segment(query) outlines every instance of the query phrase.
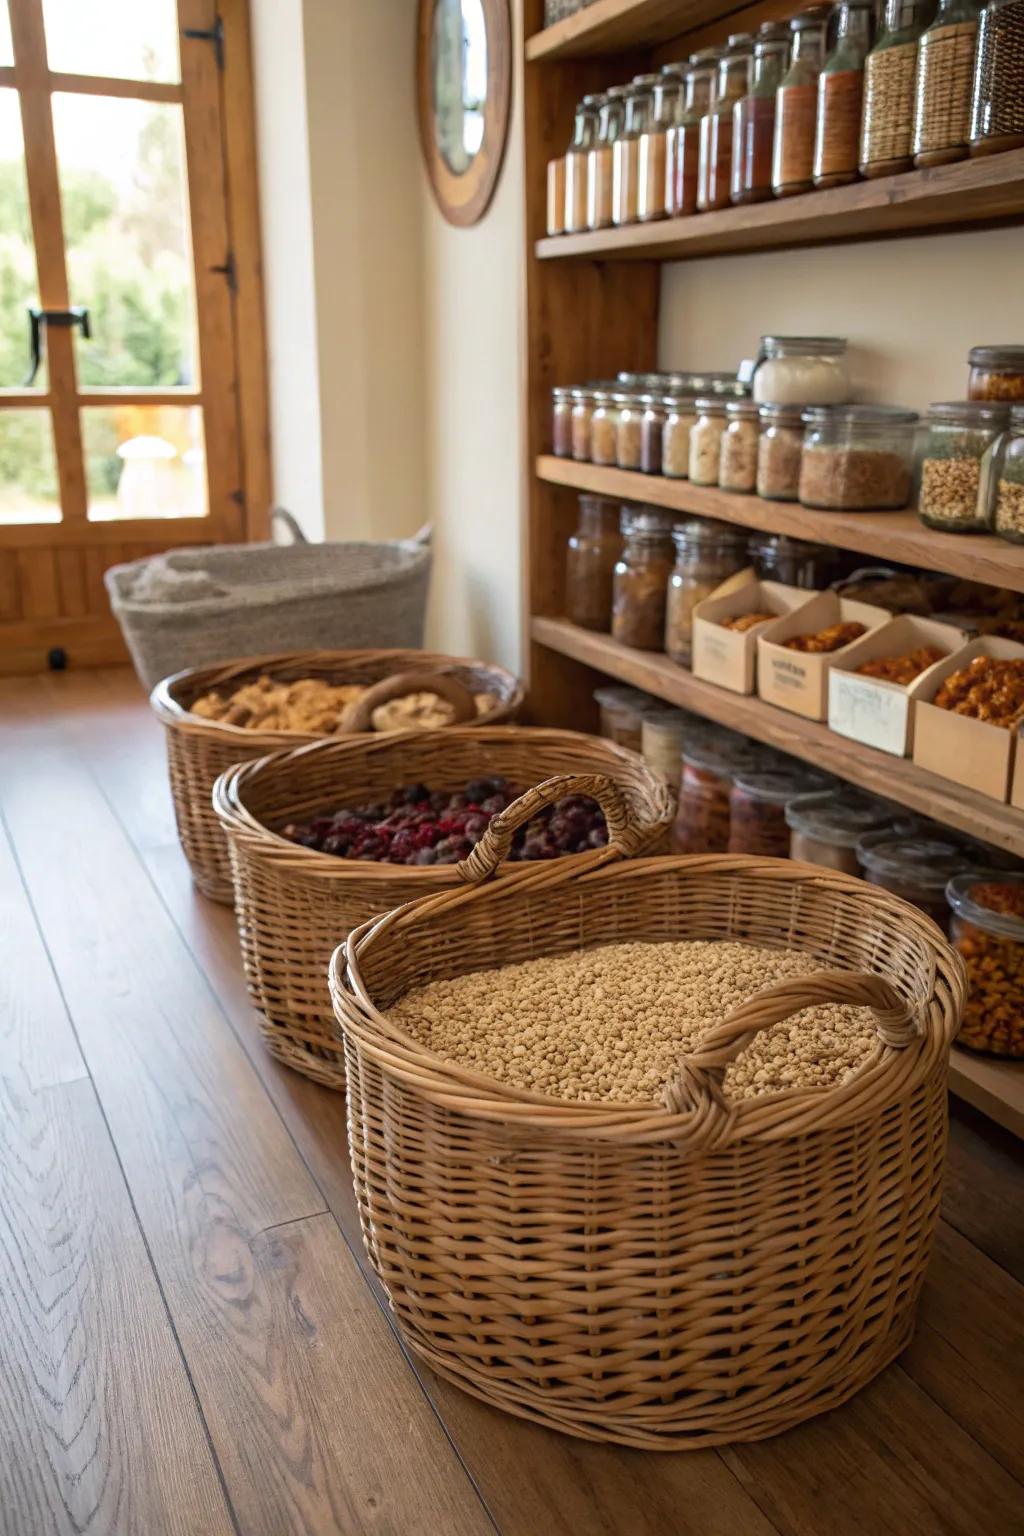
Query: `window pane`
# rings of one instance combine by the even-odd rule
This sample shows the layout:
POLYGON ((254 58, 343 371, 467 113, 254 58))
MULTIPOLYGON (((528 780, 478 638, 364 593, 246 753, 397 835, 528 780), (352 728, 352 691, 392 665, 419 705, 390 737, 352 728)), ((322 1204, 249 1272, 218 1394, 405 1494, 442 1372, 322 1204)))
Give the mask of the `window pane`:
POLYGON ((191 246, 187 212, 182 116, 179 105, 59 93, 52 98, 71 302, 89 307, 93 340, 75 340, 79 384, 84 387, 193 385, 197 374, 191 246))
MULTIPOLYGON (((30 364, 28 306, 38 303, 37 279, 29 213, 20 113, 16 91, 0 88, 0 388, 20 387, 24 384, 30 364)), ((37 375, 35 385, 45 387, 45 363, 37 375)))
POLYGON ((13 64, 13 48, 7 0, 0 0, 0 66, 9 66, 13 64))
POLYGON ((172 518, 205 516, 208 509, 202 415, 200 407, 128 405, 113 407, 87 407, 80 412, 89 504, 88 519, 98 521, 131 518, 172 518))
POLYGON ((0 409, 0 524, 29 523, 55 523, 60 521, 59 493, 51 418, 48 409, 0 409))
POLYGON ((180 77, 175 0, 42 0, 49 69, 59 72, 158 81, 178 81, 180 77))

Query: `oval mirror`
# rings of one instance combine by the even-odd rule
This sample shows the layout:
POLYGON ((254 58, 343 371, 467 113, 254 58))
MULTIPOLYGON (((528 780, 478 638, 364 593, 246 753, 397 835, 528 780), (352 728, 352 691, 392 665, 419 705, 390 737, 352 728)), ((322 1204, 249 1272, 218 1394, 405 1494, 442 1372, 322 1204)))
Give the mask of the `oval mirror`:
POLYGON ((420 0, 418 47, 418 101, 420 129, 428 172, 441 211, 451 223, 465 225, 478 221, 490 202, 501 166, 507 134, 511 87, 511 40, 507 0, 420 0))

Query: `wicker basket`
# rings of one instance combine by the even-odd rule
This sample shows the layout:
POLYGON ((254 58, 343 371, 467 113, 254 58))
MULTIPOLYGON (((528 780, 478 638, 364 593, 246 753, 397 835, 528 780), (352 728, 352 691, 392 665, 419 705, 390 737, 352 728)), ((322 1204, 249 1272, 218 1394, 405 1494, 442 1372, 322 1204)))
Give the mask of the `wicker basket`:
POLYGON ((281 731, 253 731, 190 714, 192 701, 214 687, 239 686, 265 672, 284 680, 312 677, 334 682, 373 684, 393 674, 414 669, 451 674, 475 693, 490 692, 499 700, 494 710, 480 716, 477 725, 492 725, 516 718, 522 703, 522 686, 513 674, 496 665, 424 651, 385 650, 293 652, 246 658, 233 663, 188 670, 163 680, 153 691, 149 701, 166 730, 169 775, 178 833, 196 885, 206 896, 229 905, 232 900, 232 879, 226 841, 210 802, 215 779, 233 764, 317 739, 307 734, 281 731))
POLYGON ((965 996, 962 964, 927 917, 884 891, 818 867, 768 859, 700 856, 653 859, 570 873, 550 864, 472 889, 418 902, 354 931, 332 959, 331 984, 346 1049, 350 1145, 365 1242, 409 1345, 437 1372, 499 1408, 581 1437, 652 1449, 693 1448, 772 1435, 849 1398, 900 1352, 909 1339, 938 1211, 947 1129, 947 1062, 965 996), (516 1089, 442 1061, 388 1021, 388 1007, 407 988, 437 977, 620 940, 670 940, 682 937, 798 947, 821 961, 821 973, 764 990, 715 1027, 656 1104, 574 1104, 516 1089), (877 1011, 879 1046, 844 1086, 729 1102, 722 1091, 723 1070, 757 1031, 810 1004, 849 1001, 877 1011))
MULTIPOLYGON (((500 774, 520 784, 548 779, 491 824, 510 839, 515 825, 566 791, 563 774, 612 776, 625 805, 616 811, 631 851, 642 851, 666 831, 673 811, 666 790, 636 754, 599 738, 552 730, 504 728, 449 729, 443 732, 414 731, 338 742, 326 741, 231 768, 216 783, 212 801, 231 847, 237 915, 247 983, 270 1051, 285 1063, 331 1087, 344 1088, 344 1064, 327 983, 327 967, 338 940, 369 917, 423 895, 457 888, 464 883, 458 866, 407 867, 347 859, 300 847, 268 829, 306 816, 328 805, 352 804, 387 795, 400 784, 421 782, 435 788, 460 789, 471 777, 500 774)), ((569 855, 559 865, 577 865, 586 855, 569 855)))

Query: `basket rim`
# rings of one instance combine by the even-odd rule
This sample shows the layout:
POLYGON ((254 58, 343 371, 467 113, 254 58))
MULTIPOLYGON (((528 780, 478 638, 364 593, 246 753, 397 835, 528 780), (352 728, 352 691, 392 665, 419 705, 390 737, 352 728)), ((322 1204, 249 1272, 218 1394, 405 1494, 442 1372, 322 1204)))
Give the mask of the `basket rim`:
MULTIPOLYGON (((247 853, 286 873, 331 884, 356 879, 386 882, 413 880, 427 891, 449 888, 470 889, 457 866, 411 866, 342 858, 336 855, 302 847, 269 828, 244 803, 245 789, 255 780, 287 770, 295 761, 311 757, 348 758, 369 750, 381 755, 437 737, 435 731, 412 730, 337 738, 323 738, 233 765, 218 777, 212 789, 212 806, 229 841, 244 843, 247 853)), ((511 725, 475 726, 447 727, 443 732, 445 743, 471 742, 497 748, 515 744, 564 746, 567 752, 584 746, 610 770, 616 763, 645 777, 651 801, 649 822, 644 823, 639 848, 650 846, 671 824, 674 809, 666 788, 638 754, 605 738, 554 728, 511 725)), ((575 869, 590 865, 590 853, 565 854, 557 864, 575 869)), ((503 879, 515 871, 503 866, 496 874, 503 879)), ((592 765, 578 771, 603 772, 600 766, 592 765)), ((571 764, 566 771, 577 771, 571 764)))
MULTIPOLYGON (((931 951, 926 999, 915 1004, 918 1031, 901 1049, 879 1041, 861 1067, 845 1082, 822 1089, 799 1087, 747 1099, 725 1100, 713 1125, 701 1105, 679 1111, 656 1101, 572 1101, 516 1087, 444 1059, 401 1030, 370 998, 359 967, 361 955, 391 935, 464 903, 515 899, 521 886, 552 884, 563 872, 551 863, 509 871, 502 881, 416 899, 356 927, 331 955, 329 981, 338 1032, 346 1048, 360 1051, 390 1077, 431 1104, 472 1119, 504 1123, 508 1129, 620 1144, 679 1143, 703 1152, 746 1142, 771 1142, 854 1124, 911 1095, 934 1070, 945 1070, 966 994, 965 964, 929 917, 902 899, 847 874, 789 860, 735 855, 669 855, 621 862, 610 849, 581 857, 590 867, 564 871, 565 883, 616 884, 668 873, 742 875, 843 891, 876 910, 879 917, 911 927, 931 951), (944 991, 949 1004, 936 1001, 944 991)), ((680 1057, 681 1073, 689 1058, 680 1057)))
POLYGON ((478 718, 480 724, 494 723, 521 707, 525 694, 521 680, 500 664, 419 649, 395 648, 371 648, 344 650, 303 650, 260 654, 184 669, 159 681, 149 695, 150 706, 163 726, 212 740, 236 740, 250 748, 295 745, 327 739, 310 732, 278 730, 258 731, 194 715, 181 701, 180 694, 244 678, 250 672, 258 673, 275 666, 300 667, 305 664, 313 668, 337 670, 394 662, 396 670, 427 670, 438 672, 460 668, 489 674, 503 694, 491 712, 478 718))

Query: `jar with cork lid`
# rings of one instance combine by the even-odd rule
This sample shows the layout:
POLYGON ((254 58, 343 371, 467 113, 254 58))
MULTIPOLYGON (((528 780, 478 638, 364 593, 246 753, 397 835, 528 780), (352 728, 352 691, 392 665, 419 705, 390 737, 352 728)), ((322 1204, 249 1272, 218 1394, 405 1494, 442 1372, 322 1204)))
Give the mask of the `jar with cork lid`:
POLYGON ((748 33, 730 34, 727 47, 719 62, 713 104, 701 122, 700 152, 698 174, 697 211, 705 211, 727 207, 730 203, 733 141, 733 108, 748 92, 752 61, 753 37, 748 33))
POLYGON ((816 5, 798 14, 790 23, 792 38, 791 61, 777 91, 773 146, 772 187, 775 196, 787 196, 810 190, 813 186, 813 176, 819 76, 824 62, 826 30, 830 8, 826 5, 816 5))
POLYGON ((913 166, 912 143, 918 50, 927 0, 886 0, 883 23, 878 39, 866 58, 859 166, 861 175, 871 178, 909 170, 913 166))
POLYGON ((623 551, 614 569, 613 591, 612 636, 621 643, 642 650, 657 651, 663 650, 667 588, 672 565, 671 520, 664 514, 648 509, 629 509, 622 512, 623 551))
POLYGON ((639 200, 639 149, 641 136, 648 131, 651 119, 653 87, 661 77, 654 75, 637 76, 627 89, 623 130, 613 145, 612 223, 617 227, 635 222, 638 218, 639 200))
POLYGON ((969 139, 970 155, 975 156, 1024 146, 1024 0, 989 0, 980 17, 972 94, 969 139))
POLYGON ((572 139, 565 158, 565 206, 564 229, 566 233, 581 232, 587 228, 587 192, 589 152, 596 140, 599 111, 604 98, 599 95, 588 95, 581 101, 576 110, 572 139))
POLYGON ((683 78, 676 72, 677 66, 669 66, 654 83, 651 94, 652 104, 649 123, 640 136, 638 152, 638 188, 637 217, 642 223, 665 216, 667 200, 667 151, 669 130, 675 125, 683 95, 683 78))
POLYGON ((789 63, 790 31, 788 25, 778 22, 766 22, 761 26, 754 42, 751 86, 747 94, 735 105, 731 170, 731 200, 735 205, 767 200, 773 195, 771 186, 776 94, 789 63))
POLYGON ((815 187, 828 187, 850 183, 857 180, 865 61, 871 46, 874 20, 874 0, 840 0, 837 10, 835 43, 825 60, 818 82, 818 92, 813 177, 815 187))
POLYGON ((699 177, 701 123, 711 107, 718 64, 722 50, 711 47, 692 54, 684 78, 684 92, 680 121, 669 131, 668 150, 668 189, 667 212, 670 217, 689 215, 696 212, 699 177))
POLYGON ((924 30, 919 41, 912 142, 914 165, 918 167, 951 163, 966 157, 970 125, 970 113, 976 46, 981 6, 979 0, 941 0, 934 21, 924 30))
POLYGON ((620 86, 608 90, 601 104, 595 140, 588 154, 587 187, 587 228, 592 230, 611 226, 613 206, 613 159, 614 145, 623 130, 628 87, 620 86))

